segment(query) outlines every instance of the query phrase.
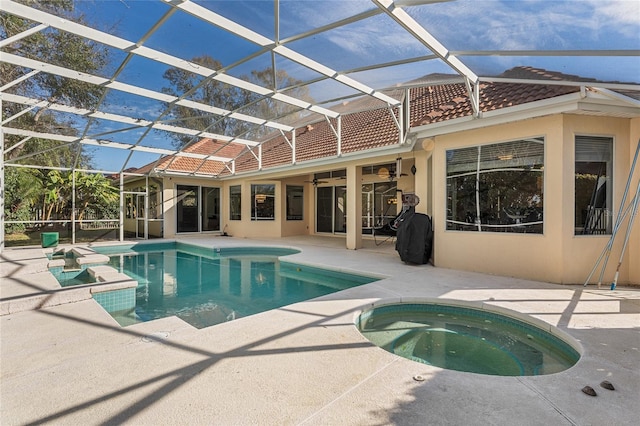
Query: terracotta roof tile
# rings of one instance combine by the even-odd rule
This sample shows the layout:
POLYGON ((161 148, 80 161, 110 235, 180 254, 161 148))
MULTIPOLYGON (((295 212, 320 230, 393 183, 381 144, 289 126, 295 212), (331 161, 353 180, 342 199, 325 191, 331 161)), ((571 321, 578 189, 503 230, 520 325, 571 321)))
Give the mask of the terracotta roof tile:
MULTIPOLYGON (((458 80, 429 85, 425 77, 426 85, 409 89, 411 107, 409 119, 412 127, 445 121, 472 115, 473 111, 465 85, 458 80)), ((395 123, 387 107, 351 113, 343 112, 341 125, 342 131, 341 149, 343 153, 352 153, 397 144, 399 136, 395 123)), ((551 98, 578 91, 579 87, 555 85, 493 82, 485 82, 480 85, 480 110, 486 112, 551 98)), ((338 144, 331 126, 337 127, 336 119, 331 119, 302 126, 296 130, 296 163, 334 156, 338 154, 338 144)), ((187 147, 185 151, 236 158, 235 171, 242 172, 257 170, 259 161, 246 147, 235 144, 227 144, 209 139, 204 139, 187 147)), ((291 164, 293 156, 291 147, 282 135, 278 134, 262 144, 262 169, 291 164)), ((193 171, 197 169, 199 173, 219 173, 223 176, 231 174, 221 163, 209 160, 203 164, 202 160, 181 157, 171 162, 168 156, 158 164, 158 168, 179 171, 193 171)), ((519 79, 579 80, 579 77, 528 67, 517 67, 504 73, 499 77, 519 79)), ((253 148, 253 152, 257 155, 258 148, 253 148)), ((153 166, 147 165, 148 171, 153 166)))
MULTIPOLYGON (((472 115, 473 111, 465 85, 461 83, 454 83, 413 89, 411 93, 411 120, 412 126, 424 125, 472 115)), ((480 88, 480 111, 486 112, 563 95, 579 91, 579 87, 553 85, 514 83, 481 83, 480 88)), ((519 78, 553 79, 554 80, 563 79, 563 75, 559 73, 552 73, 528 67, 518 67, 518 68, 505 73, 500 77, 519 78)))
MULTIPOLYGON (((136 170, 136 173, 148 173, 154 169, 172 172, 190 173, 195 172, 199 174, 217 174, 224 169, 224 165, 221 161, 209 160, 170 155, 162 157, 158 162, 150 163, 136 170)), ((244 144, 230 143, 204 138, 184 148, 184 152, 203 155, 212 155, 230 158, 234 158, 247 148, 244 144)))

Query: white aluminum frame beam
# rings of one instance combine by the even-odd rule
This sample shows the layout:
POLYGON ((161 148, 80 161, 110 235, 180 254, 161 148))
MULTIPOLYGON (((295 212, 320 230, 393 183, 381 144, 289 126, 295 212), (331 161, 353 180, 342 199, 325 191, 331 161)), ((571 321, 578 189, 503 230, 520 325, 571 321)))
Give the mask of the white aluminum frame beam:
MULTIPOLYGON (((197 18, 205 21, 264 48, 270 48, 274 52, 288 59, 298 63, 321 74, 325 75, 360 92, 377 98, 394 106, 399 102, 359 82, 317 62, 278 43, 224 17, 189 0, 163 0, 167 3, 188 13, 197 18)), ((336 118, 338 114, 330 110, 310 104, 305 108, 332 118, 336 118)), ((277 99, 285 102, 301 102, 279 92, 280 97, 277 99)))
POLYGON ((102 140, 90 138, 79 138, 74 136, 70 136, 19 129, 3 127, 4 134, 6 134, 45 139, 69 143, 74 143, 78 142, 87 145, 128 150, 141 152, 152 153, 162 155, 183 157, 199 159, 207 159, 226 163, 233 159, 225 157, 179 151, 161 148, 148 147, 139 145, 134 145, 126 143, 102 140))
MULTIPOLYGON (((52 103, 22 96, 6 93, 0 93, 0 98, 8 102, 18 103, 29 106, 27 110, 39 107, 45 107, 50 110, 59 112, 70 113, 82 116, 128 124, 134 127, 142 128, 149 127, 155 129, 202 138, 209 138, 224 142, 233 142, 249 146, 257 146, 259 142, 203 131, 200 131, 172 125, 110 113, 95 110, 91 110, 69 106, 57 103, 52 103)), ((25 112, 21 112, 6 120, 2 123, 3 125, 25 112)), ((111 133, 117 133, 117 130, 111 133)))
POLYGON ((466 81, 469 94, 476 118, 480 114, 478 98, 479 94, 479 77, 459 59, 454 55, 420 24, 392 0, 371 0, 382 10, 415 38, 425 46, 456 72, 464 77, 466 81))
POLYGON ((7 53, 2 53, 2 61, 8 63, 88 83, 163 102, 168 103, 172 103, 223 117, 228 117, 276 129, 281 129, 289 131, 293 129, 292 126, 284 125, 280 123, 270 121, 208 105, 197 102, 179 98, 175 96, 166 94, 159 92, 141 88, 137 86, 110 80, 106 78, 72 70, 43 62, 30 59, 7 53))
MULTIPOLYGON (((10 13, 27 19, 34 20, 60 30, 130 53, 134 54, 174 67, 222 82, 264 96, 271 96, 276 93, 271 90, 235 77, 227 75, 192 62, 143 46, 139 46, 133 42, 44 12, 22 5, 11 0, 3 0, 3 9, 10 13)), ((269 41, 268 46, 274 43, 258 34, 191 2, 186 2, 179 8, 188 11, 192 8, 186 6, 195 6, 197 10, 207 15, 212 14, 230 28, 222 27, 222 28, 244 38, 249 37, 255 42, 262 46, 265 40, 269 41)), ((324 115, 335 116, 336 112, 305 102, 305 108, 324 115)), ((287 95, 281 94, 280 100, 293 105, 299 106, 300 100, 287 95)), ((107 87, 118 89, 117 83, 114 88, 108 83, 107 87)), ((175 7, 171 1, 163 0, 175 7)), ((215 25, 220 26, 213 17, 215 25)), ((145 89, 137 88, 144 91, 145 89)))

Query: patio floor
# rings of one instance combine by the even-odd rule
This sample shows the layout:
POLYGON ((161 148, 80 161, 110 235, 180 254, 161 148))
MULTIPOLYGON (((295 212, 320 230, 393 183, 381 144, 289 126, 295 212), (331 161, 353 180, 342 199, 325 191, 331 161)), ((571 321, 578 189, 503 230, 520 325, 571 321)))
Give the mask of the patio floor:
POLYGON ((121 328, 93 299, 69 301, 46 268, 47 260, 41 248, 9 249, 0 254, 1 354, 0 423, 4 425, 40 424, 225 425, 275 425, 294 424, 317 425, 437 424, 551 425, 634 424, 640 416, 640 288, 619 287, 615 290, 566 286, 402 263, 390 242, 377 246, 367 239, 365 249, 346 250, 342 238, 298 237, 266 241, 202 236, 184 240, 209 246, 250 245, 278 245, 302 249, 290 261, 383 275, 389 278, 330 295, 199 330, 174 317, 121 328), (400 358, 368 343, 353 325, 359 310, 382 298, 396 300, 414 298, 479 301, 530 315, 558 327, 579 341, 584 353, 576 366, 557 374, 529 377, 498 377, 445 370, 400 358), (62 303, 56 306, 10 313, 8 305, 36 295, 62 303), (588 384, 599 394, 593 398, 580 391, 588 384), (614 384, 615 391, 605 390, 598 385, 605 379, 614 384), (413 380, 419 374, 425 381, 413 380))

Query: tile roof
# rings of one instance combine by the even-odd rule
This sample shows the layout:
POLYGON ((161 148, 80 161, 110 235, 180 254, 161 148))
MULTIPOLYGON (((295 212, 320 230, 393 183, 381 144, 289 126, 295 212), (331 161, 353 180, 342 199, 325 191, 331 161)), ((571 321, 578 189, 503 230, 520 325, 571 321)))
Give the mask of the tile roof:
MULTIPOLYGON (((218 175, 224 168, 223 162, 212 160, 204 160, 195 158, 171 155, 162 157, 158 162, 150 163, 135 171, 137 173, 146 173, 151 171, 152 169, 170 172, 207 174, 218 175)), ((203 155, 212 155, 230 158, 234 158, 240 154, 246 147, 242 144, 227 143, 208 138, 204 138, 184 148, 184 152, 203 155)))
MULTIPOLYGON (((465 84, 453 79, 449 83, 445 75, 433 74, 409 83, 410 109, 410 126, 415 127, 470 116, 473 112, 465 84), (423 84, 415 88, 416 83, 423 84)), ((379 108, 350 113, 345 111, 364 104, 357 99, 348 106, 342 105, 342 124, 341 153, 361 152, 375 148, 396 145, 399 141, 399 133, 391 114, 397 114, 397 109, 379 108)), ((486 112, 551 98, 579 91, 580 87, 572 86, 499 82, 482 82, 480 86, 480 111, 486 112)), ((334 118, 301 127, 296 130, 296 163, 335 156, 338 152, 338 143, 333 128, 338 124, 334 118)), ((253 148, 254 155, 242 146, 204 139, 185 148, 184 152, 194 152, 236 158, 235 172, 254 171, 258 169, 258 147, 253 148)), ((221 163, 209 160, 203 165, 201 160, 183 157, 171 161, 172 157, 166 157, 154 167, 171 171, 209 173, 227 176, 231 174, 221 163)), ((292 147, 280 133, 262 143, 262 169, 292 164, 292 147)), ((595 80, 529 67, 517 67, 506 71, 498 77, 520 79, 591 81, 595 80)), ((151 169, 152 164, 137 170, 142 173, 151 169)))

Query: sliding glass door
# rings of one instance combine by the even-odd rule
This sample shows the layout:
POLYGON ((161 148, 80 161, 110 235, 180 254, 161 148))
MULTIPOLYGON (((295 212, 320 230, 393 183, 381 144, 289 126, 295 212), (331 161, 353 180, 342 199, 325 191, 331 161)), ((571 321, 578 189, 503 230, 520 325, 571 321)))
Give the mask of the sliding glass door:
POLYGON ((219 188, 215 188, 181 185, 177 185, 177 233, 187 232, 220 231, 220 192, 219 188))
POLYGON ((201 187, 202 213, 202 231, 220 231, 220 188, 201 187))
POLYGON ((316 232, 321 233, 342 233, 346 232, 346 186, 325 186, 316 188, 316 232))

